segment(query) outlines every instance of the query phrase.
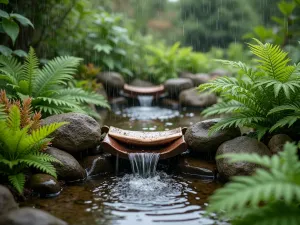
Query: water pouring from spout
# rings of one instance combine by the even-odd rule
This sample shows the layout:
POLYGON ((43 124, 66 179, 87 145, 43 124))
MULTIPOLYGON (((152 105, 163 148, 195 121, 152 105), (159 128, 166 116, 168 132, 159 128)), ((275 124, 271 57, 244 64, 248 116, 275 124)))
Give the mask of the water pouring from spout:
POLYGON ((129 156, 129 158, 133 174, 135 175, 133 176, 139 176, 143 178, 146 178, 155 176, 157 164, 159 159, 159 153, 130 153, 129 156))

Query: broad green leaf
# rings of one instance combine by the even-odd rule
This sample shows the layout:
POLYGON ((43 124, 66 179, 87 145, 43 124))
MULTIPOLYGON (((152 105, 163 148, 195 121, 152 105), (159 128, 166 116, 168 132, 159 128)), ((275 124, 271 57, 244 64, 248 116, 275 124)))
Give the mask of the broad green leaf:
MULTIPOLYGON (((0 17, 8 19, 9 18, 9 14, 8 13, 0 9, 0 17)), ((0 0, 1 1, 1 0, 0 0)), ((1 2, 0 3, 1 3, 1 2)))
POLYGON ((13 18, 19 22, 24 26, 28 26, 29 24, 33 29, 34 27, 34 26, 29 19, 19 14, 15 14, 14 13, 10 14, 10 17, 13 18))
POLYGON ((18 49, 20 50, 14 50, 13 53, 15 55, 24 58, 22 57, 27 57, 28 55, 25 51, 18 49))
POLYGON ((19 90, 18 91, 24 94, 27 94, 28 93, 29 85, 28 81, 22 80, 19 82, 19 90))
POLYGON ((8 19, 3 19, 2 25, 4 30, 7 34, 12 40, 13 44, 15 44, 15 42, 18 36, 19 32, 19 27, 17 23, 12 20, 8 19))
POLYGON ((297 5, 293 2, 287 2, 283 1, 279 3, 278 2, 278 7, 281 12, 286 16, 292 15, 291 14, 294 10, 296 6, 297 5))
POLYGON ((9 48, 3 45, 0 45, 0 53, 4 55, 5 56, 10 56, 12 54, 12 50, 9 48))

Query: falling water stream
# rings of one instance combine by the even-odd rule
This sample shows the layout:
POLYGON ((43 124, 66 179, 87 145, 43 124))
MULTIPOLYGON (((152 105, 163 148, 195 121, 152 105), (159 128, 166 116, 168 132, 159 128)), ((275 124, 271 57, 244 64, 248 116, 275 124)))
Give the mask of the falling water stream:
POLYGON ((156 172, 156 168, 159 158, 159 153, 130 153, 129 156, 129 158, 133 174, 136 176, 140 176, 142 178, 147 178, 152 177, 154 176, 156 172))
POLYGON ((151 95, 141 95, 137 96, 137 98, 141 107, 151 107, 153 100, 154 97, 151 95))

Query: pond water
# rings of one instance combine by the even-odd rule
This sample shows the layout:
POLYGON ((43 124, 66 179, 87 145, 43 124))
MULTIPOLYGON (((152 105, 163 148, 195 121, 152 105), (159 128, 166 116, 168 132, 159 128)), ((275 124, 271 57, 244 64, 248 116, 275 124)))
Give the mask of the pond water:
MULTIPOLYGON (((228 223, 218 221, 212 217, 205 216, 205 207, 208 201, 208 197, 221 185, 212 179, 196 177, 192 177, 182 174, 171 173, 160 170, 160 166, 154 177, 143 178, 130 174, 102 175, 90 178, 86 181, 82 183, 65 186, 60 195, 54 198, 42 199, 34 198, 27 202, 26 205, 42 209, 66 221, 71 225, 130 225, 141 224, 145 225, 160 224, 176 224, 185 225, 201 224, 205 225, 216 224, 226 224, 228 223)), ((124 109, 114 109, 115 113, 108 113, 104 124, 132 130, 160 131, 175 128, 180 126, 185 127, 201 120, 200 111, 193 111, 185 109, 177 110, 167 109, 163 109, 156 107, 144 108, 146 107, 135 107, 124 109)))

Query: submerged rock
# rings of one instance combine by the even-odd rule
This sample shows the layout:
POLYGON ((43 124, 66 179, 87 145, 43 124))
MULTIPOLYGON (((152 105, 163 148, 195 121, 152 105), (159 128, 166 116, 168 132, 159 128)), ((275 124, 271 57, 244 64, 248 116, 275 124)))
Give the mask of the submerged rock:
POLYGON ((9 211, 14 210, 18 208, 18 204, 16 203, 12 194, 9 189, 2 185, 0 185, 0 216, 2 215, 6 215, 9 211))
POLYGON ((53 176, 46 174, 33 174, 35 175, 31 176, 29 183, 30 188, 41 195, 41 196, 46 197, 55 195, 59 194, 59 193, 61 190, 60 184, 58 182, 53 176))
POLYGON ((118 73, 114 72, 102 72, 97 75, 97 81, 102 83, 105 89, 108 96, 112 97, 119 96, 119 92, 123 89, 125 82, 125 81, 122 75, 118 73))
POLYGON ((217 103, 217 96, 213 93, 204 92, 206 93, 200 93, 194 88, 186 90, 185 90, 180 93, 179 100, 180 104, 184 106, 195 107, 200 107, 198 108, 206 107, 210 106, 216 103, 217 103))
POLYGON ((208 177, 213 178, 215 177, 217 173, 217 169, 216 164, 215 162, 210 162, 206 161, 190 156, 182 156, 180 159, 179 168, 181 172, 202 177, 208 177))
POLYGON ((62 220, 55 217, 41 210, 36 209, 27 207, 26 207, 18 209, 14 210, 13 210, 6 214, 0 217, 0 225, 67 225, 67 223, 62 220))
POLYGON ((174 98, 178 98, 181 91, 188 89, 193 87, 193 83, 190 79, 186 78, 172 78, 174 79, 170 79, 166 81, 165 80, 164 86, 165 84, 165 90, 168 92, 169 96, 170 97, 174 99, 174 98))
MULTIPOLYGON (((271 154, 270 150, 261 142, 255 139, 246 136, 242 136, 225 142, 218 148, 217 152, 217 156, 229 153, 255 153, 259 155, 265 155, 270 156, 271 154)), ((241 161, 240 162, 230 163, 228 158, 224 158, 220 159, 217 159, 217 166, 219 173, 221 177, 227 180, 233 176, 246 175, 250 175, 254 173, 258 166, 252 163, 245 162, 241 161)))
POLYGON ((60 180, 61 179, 67 181, 73 181, 82 180, 86 178, 86 172, 81 166, 77 160, 71 155, 68 153, 53 147, 49 147, 46 151, 46 153, 50 154, 61 162, 61 164, 59 163, 53 163, 54 166, 56 170, 57 174, 60 180))
POLYGON ((52 136, 55 138, 51 141, 53 146, 66 151, 70 153, 74 153, 89 149, 90 148, 95 148, 99 144, 101 135, 100 130, 100 126, 96 120, 89 116, 84 114, 78 113, 65 113, 51 116, 43 119, 42 124, 49 124, 57 122, 69 122, 65 125, 56 130, 52 136))
POLYGON ((184 136, 185 140, 192 152, 199 153, 211 152, 215 153, 218 147, 224 142, 232 139, 241 135, 240 130, 237 128, 230 128, 219 131, 211 135, 209 135, 209 129, 219 121, 219 119, 210 119, 212 120, 207 120, 199 122, 189 127, 188 128, 184 136))
POLYGON ((100 154, 102 155, 89 156, 85 157, 82 162, 82 165, 87 171, 88 176, 94 176, 103 173, 110 173, 115 171, 115 169, 114 164, 112 160, 112 156, 109 154, 100 154))
POLYGON ((292 142, 293 141, 288 135, 284 134, 276 134, 278 135, 274 135, 270 140, 268 144, 268 146, 270 150, 273 154, 279 153, 279 152, 283 151, 284 144, 288 142, 292 142))

